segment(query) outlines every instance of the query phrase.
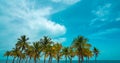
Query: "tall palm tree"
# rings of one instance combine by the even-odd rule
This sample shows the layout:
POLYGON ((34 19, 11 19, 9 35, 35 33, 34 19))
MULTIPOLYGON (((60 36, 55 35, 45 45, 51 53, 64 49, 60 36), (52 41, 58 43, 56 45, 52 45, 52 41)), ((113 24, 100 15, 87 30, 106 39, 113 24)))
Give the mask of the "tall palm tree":
POLYGON ((36 60, 41 58, 40 57, 41 46, 40 42, 34 42, 32 48, 32 56, 34 59, 34 63, 36 63, 36 60))
POLYGON ((69 47, 64 47, 62 50, 62 54, 64 55, 66 59, 66 63, 67 63, 67 59, 69 55, 69 47))
POLYGON ((10 55, 11 57, 12 55, 13 59, 12 63, 14 63, 16 58, 19 57, 20 57, 20 50, 17 48, 12 48, 14 49, 10 51, 10 55))
POLYGON ((52 44, 51 38, 47 37, 49 36, 45 36, 41 39, 40 40, 41 45, 42 43, 42 48, 44 55, 44 63, 46 62, 46 57, 48 57, 47 52, 47 50, 46 50, 49 45, 52 44))
POLYGON ((83 60, 81 62, 85 61, 84 60, 83 51, 84 46, 85 48, 85 44, 87 44, 87 39, 82 36, 78 36, 78 37, 74 39, 72 44, 74 48, 75 47, 76 48, 76 52, 78 57, 78 63, 80 63, 80 60, 83 60))
MULTIPOLYGON (((25 36, 27 35, 23 35, 19 38, 18 39, 18 43, 17 41, 16 46, 21 52, 21 54, 25 52, 25 50, 28 46, 28 42, 26 42, 30 39, 27 37, 25 36)), ((21 62, 22 57, 19 58, 19 63, 21 62)))
POLYGON ((21 51, 26 50, 24 49, 28 46, 28 42, 26 42, 30 39, 27 37, 25 36, 27 35, 25 35, 21 36, 19 39, 18 37, 18 41, 16 45, 17 48, 21 49, 21 51))
MULTIPOLYGON (((52 58, 56 56, 56 50, 54 45, 52 44, 48 45, 47 46, 43 52, 45 53, 45 57, 48 57, 49 57, 48 62, 48 63, 52 63, 52 58)), ((47 58, 45 58, 45 59, 46 59, 47 58)))
POLYGON ((93 51, 95 58, 95 62, 96 62, 99 52, 99 51, 95 46, 93 50, 93 51))
POLYGON ((33 46, 31 45, 29 45, 25 51, 26 57, 26 62, 24 63, 27 63, 29 57, 29 63, 30 63, 31 57, 32 59, 33 51, 32 53, 33 49, 33 46))
POLYGON ((52 46, 55 48, 55 54, 56 54, 55 58, 57 61, 57 63, 59 63, 60 60, 62 56, 61 49, 62 51, 62 44, 57 43, 52 46))
POLYGON ((70 63, 72 63, 72 59, 75 55, 75 51, 74 51, 73 47, 70 47, 69 50, 69 54, 68 58, 70 59, 70 63))
POLYGON ((92 57, 93 56, 92 52, 89 48, 85 48, 83 49, 84 55, 86 58, 86 63, 88 63, 88 62, 91 56, 92 57))
POLYGON ((5 56, 7 57, 6 63, 8 63, 8 57, 9 57, 11 52, 10 51, 6 51, 4 55, 5 56))

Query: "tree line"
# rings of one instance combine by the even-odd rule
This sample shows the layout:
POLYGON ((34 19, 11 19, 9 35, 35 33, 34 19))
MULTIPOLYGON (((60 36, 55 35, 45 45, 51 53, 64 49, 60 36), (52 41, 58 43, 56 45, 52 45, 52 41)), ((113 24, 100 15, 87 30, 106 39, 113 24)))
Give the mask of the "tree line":
POLYGON ((95 47, 92 48, 92 45, 88 43, 88 39, 82 36, 79 36, 73 39, 73 41, 70 46, 66 46, 66 47, 62 45, 62 44, 58 42, 54 42, 50 37, 46 36, 42 37, 39 41, 32 42, 32 44, 28 41, 29 39, 30 38, 26 37, 26 35, 22 35, 24 36, 19 37, 16 44, 15 43, 15 47, 12 50, 4 52, 6 53, 3 55, 7 57, 6 63, 10 63, 8 62, 8 58, 9 56, 13 58, 12 63, 30 63, 33 59, 34 61, 34 63, 39 63, 36 61, 40 61, 41 56, 42 57, 44 58, 43 62, 46 63, 47 60, 47 63, 52 63, 53 58, 57 60, 55 61, 58 63, 60 62, 60 59, 65 59, 65 63, 69 62, 68 61, 69 58, 70 63, 72 63, 72 59, 76 56, 78 57, 78 63, 83 63, 84 60, 85 62, 85 58, 87 63, 88 63, 90 58, 94 56, 95 58, 95 63, 96 61, 97 56, 98 58, 99 50, 95 47))

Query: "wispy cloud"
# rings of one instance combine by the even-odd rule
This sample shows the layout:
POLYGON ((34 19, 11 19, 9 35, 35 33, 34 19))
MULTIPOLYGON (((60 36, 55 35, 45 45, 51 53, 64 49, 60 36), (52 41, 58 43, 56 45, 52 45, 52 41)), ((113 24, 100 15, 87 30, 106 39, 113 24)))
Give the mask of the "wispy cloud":
POLYGON ((109 19, 108 15, 110 14, 110 9, 112 5, 111 3, 108 3, 103 6, 97 6, 99 7, 95 10, 92 10, 92 12, 96 17, 92 19, 90 24, 88 25, 93 25, 94 24, 98 21, 108 21, 108 17, 109 19))
POLYGON ((88 36, 89 38, 93 38, 96 39, 96 38, 105 39, 105 34, 106 35, 115 35, 112 33, 120 32, 120 29, 118 28, 110 28, 112 29, 108 29, 101 31, 97 32, 88 36), (104 38, 103 38, 103 37, 104 37, 104 38))
POLYGON ((61 3, 69 5, 74 4, 80 1, 81 0, 50 0, 56 3, 61 3))
POLYGON ((2 34, 0 37, 3 37, 3 35, 7 35, 7 36, 11 34, 12 34, 14 35, 10 36, 12 38, 15 34, 15 36, 19 36, 24 34, 29 36, 33 38, 30 39, 39 39, 41 36, 46 35, 53 37, 57 37, 65 34, 66 33, 66 29, 64 25, 59 24, 54 21, 49 20, 48 18, 55 9, 53 7, 49 6, 47 6, 43 8, 35 8, 35 4, 32 3, 28 0, 19 0, 21 1, 16 0, 10 1, 4 0, 4 1, 2 0, 0 4, 0 11, 1 9, 0 13, 3 13, 0 16, 0 23, 3 25, 0 25, 1 27, 5 27, 5 29, 0 29, 3 31, 1 32, 2 34))

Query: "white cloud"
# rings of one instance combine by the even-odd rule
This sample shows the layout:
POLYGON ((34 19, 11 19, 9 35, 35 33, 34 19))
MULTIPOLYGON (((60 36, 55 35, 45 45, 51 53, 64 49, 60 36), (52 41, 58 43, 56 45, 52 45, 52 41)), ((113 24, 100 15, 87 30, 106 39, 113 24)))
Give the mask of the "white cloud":
POLYGON ((110 14, 110 9, 112 5, 111 3, 108 3, 103 6, 98 6, 96 10, 92 10, 92 12, 96 17, 92 19, 90 24, 88 25, 93 25, 94 24, 98 21, 108 21, 106 20, 110 17, 107 16, 110 14))
POLYGON ((61 3, 68 4, 69 5, 74 4, 80 1, 81 0, 50 0, 56 3, 61 3))
POLYGON ((0 17, 0 21, 1 19, 0 23, 1 23, 5 24, 3 25, 6 26, 7 30, 4 32, 1 33, 6 34, 8 33, 6 32, 13 33, 13 31, 15 35, 21 35, 25 34, 31 37, 34 37, 31 39, 38 39, 42 36, 44 35, 48 35, 54 37, 63 35, 66 33, 66 29, 65 26, 57 23, 48 19, 49 18, 46 18, 50 16, 52 11, 56 9, 52 9, 54 8, 48 6, 43 8, 33 8, 36 6, 32 4, 28 1, 26 0, 22 0, 18 1, 14 0, 9 2, 5 1, 3 2, 7 5, 4 5, 0 4, 0 10, 3 10, 1 11, 4 15, 5 16, 1 15, 3 17, 0 17))
POLYGON ((104 35, 113 33, 118 32, 120 32, 120 29, 118 28, 110 28, 112 29, 107 29, 103 31, 97 32, 93 34, 92 34, 88 37, 99 37, 104 35))

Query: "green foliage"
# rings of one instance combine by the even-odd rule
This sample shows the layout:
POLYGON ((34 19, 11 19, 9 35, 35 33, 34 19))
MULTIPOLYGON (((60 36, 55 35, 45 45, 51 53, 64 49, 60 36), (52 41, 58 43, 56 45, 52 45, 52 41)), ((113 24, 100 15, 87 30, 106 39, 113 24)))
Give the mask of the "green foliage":
POLYGON ((13 61, 13 63, 14 63, 15 58, 18 58, 19 59, 19 63, 21 63, 21 59, 26 60, 27 63, 27 58, 30 58, 29 62, 33 57, 35 63, 36 63, 38 58, 39 60, 43 55, 44 59, 44 63, 45 63, 47 57, 48 59, 49 57, 49 63, 52 63, 52 58, 55 58, 57 61, 59 63, 59 60, 63 58, 64 56, 66 59, 66 63, 67 63, 67 58, 71 59, 70 60, 70 63, 72 63, 72 58, 75 58, 73 57, 78 56, 79 58, 79 60, 83 60, 84 62, 84 58, 88 58, 88 59, 92 57, 94 54, 95 58, 98 57, 99 51, 95 46, 92 52, 91 48, 92 46, 92 45, 88 43, 88 39, 83 37, 84 36, 79 36, 73 40, 72 45, 67 47, 62 46, 62 44, 54 42, 50 37, 46 36, 45 36, 38 41, 34 42, 31 44, 27 41, 30 39, 24 35, 19 38, 18 39, 17 44, 16 42, 15 48, 14 48, 10 51, 6 51, 4 55, 4 56, 8 56, 6 57, 10 56, 14 58, 13 61))

